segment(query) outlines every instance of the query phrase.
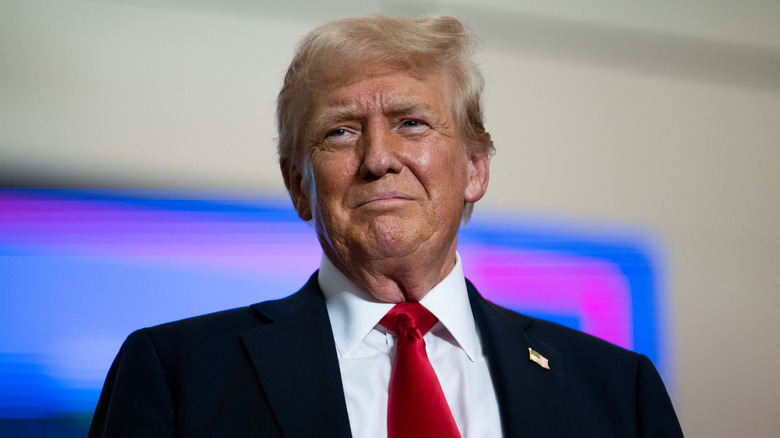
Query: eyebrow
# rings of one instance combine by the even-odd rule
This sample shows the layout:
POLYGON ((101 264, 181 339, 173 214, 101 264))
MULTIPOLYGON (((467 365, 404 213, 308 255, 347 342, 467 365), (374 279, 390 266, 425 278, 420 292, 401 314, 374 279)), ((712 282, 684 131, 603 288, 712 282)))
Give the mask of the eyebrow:
POLYGON ((348 120, 354 120, 360 118, 358 113, 355 109, 347 107, 334 107, 327 110, 312 120, 310 124, 310 131, 312 135, 316 135, 330 125, 336 124, 336 123, 348 120))
MULTIPOLYGON (((316 135, 330 125, 336 124, 343 121, 356 120, 363 118, 363 112, 357 109, 357 105, 334 105, 312 120, 310 126, 312 135, 316 135)), ((391 101, 382 106, 386 108, 382 112, 389 117, 395 117, 408 114, 421 113, 426 116, 433 116, 437 113, 432 106, 422 102, 414 102, 399 100, 397 101, 391 101)))

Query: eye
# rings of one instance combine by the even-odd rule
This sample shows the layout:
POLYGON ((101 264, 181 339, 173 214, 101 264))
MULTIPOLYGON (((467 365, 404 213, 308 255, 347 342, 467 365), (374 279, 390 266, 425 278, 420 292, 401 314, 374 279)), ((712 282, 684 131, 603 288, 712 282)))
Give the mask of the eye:
POLYGON ((407 120, 402 123, 403 128, 404 127, 414 127, 421 126, 423 123, 417 120, 407 120))
POLYGON ((357 138, 358 134, 355 129, 349 126, 344 126, 326 131, 321 140, 320 139, 322 147, 333 150, 340 149, 345 149, 353 146, 357 138))
POLYGON ((337 137, 345 135, 347 133, 345 129, 340 128, 331 131, 325 136, 328 137, 337 137))

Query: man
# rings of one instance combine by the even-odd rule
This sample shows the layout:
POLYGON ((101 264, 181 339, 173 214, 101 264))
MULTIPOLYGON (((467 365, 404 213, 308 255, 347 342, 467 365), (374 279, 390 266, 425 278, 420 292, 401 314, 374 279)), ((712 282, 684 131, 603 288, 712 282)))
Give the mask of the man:
POLYGON ((301 290, 287 298, 136 331, 127 339, 111 368, 93 420, 90 436, 155 436, 372 437, 445 436, 482 437, 674 437, 683 435, 662 382, 648 358, 561 326, 520 315, 486 302, 464 278, 456 246, 459 226, 486 191, 493 145, 482 123, 480 73, 471 59, 475 38, 454 18, 404 20, 378 16, 332 22, 314 30, 303 40, 288 71, 278 101, 279 156, 283 177, 298 215, 313 224, 324 253, 320 269, 301 290))

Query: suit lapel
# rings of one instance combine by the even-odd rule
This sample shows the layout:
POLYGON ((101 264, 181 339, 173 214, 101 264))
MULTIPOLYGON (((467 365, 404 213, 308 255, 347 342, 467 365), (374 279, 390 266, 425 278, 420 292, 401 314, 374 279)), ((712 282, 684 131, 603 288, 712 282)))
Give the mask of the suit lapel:
POLYGON ((561 437, 565 435, 564 401, 564 376, 563 363, 558 352, 546 344, 527 335, 525 329, 533 323, 531 319, 499 307, 483 299, 471 283, 467 281, 472 311, 481 335, 483 345, 488 361, 499 404, 504 436, 509 438, 532 436, 561 437), (529 347, 533 349, 549 360, 550 371, 529 359, 529 347))
POLYGON ((242 334, 242 339, 284 437, 303 437, 320 436, 325 430, 329 436, 338 437, 351 435, 336 351, 325 304, 317 282, 316 272, 299 292, 282 300, 261 303, 251 307, 268 319, 269 323, 242 334))

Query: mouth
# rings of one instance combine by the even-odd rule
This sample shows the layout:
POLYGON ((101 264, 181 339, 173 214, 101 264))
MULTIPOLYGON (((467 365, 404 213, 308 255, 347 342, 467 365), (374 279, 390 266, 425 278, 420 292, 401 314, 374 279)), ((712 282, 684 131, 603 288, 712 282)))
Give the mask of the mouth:
POLYGON ((376 193, 369 196, 362 200, 357 204, 356 208, 367 206, 389 206, 413 200, 411 196, 405 193, 393 191, 387 192, 376 193))

